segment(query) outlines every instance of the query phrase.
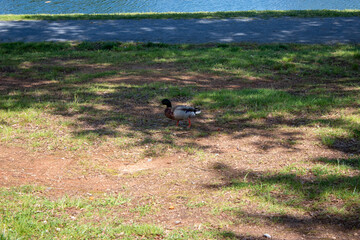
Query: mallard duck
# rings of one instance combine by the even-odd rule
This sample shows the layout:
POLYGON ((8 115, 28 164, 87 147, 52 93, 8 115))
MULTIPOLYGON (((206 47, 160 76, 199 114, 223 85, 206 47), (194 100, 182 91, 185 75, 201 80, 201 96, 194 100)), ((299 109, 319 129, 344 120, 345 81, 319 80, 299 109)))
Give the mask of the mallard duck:
POLYGON ((189 123, 188 128, 192 127, 191 126, 191 122, 190 118, 192 118, 201 113, 201 110, 198 108, 196 108, 188 106, 180 105, 173 107, 172 106, 171 101, 167 99, 163 99, 162 102, 162 104, 167 106, 165 110, 165 116, 173 120, 175 120, 177 121, 176 126, 178 126, 180 120, 185 120, 187 119, 189 123))

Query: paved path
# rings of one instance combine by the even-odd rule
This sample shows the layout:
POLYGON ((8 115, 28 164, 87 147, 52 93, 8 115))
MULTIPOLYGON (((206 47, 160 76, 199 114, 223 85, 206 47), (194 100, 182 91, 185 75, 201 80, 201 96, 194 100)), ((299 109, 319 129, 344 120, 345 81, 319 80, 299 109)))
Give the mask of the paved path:
POLYGON ((338 18, 296 18, 284 17, 282 18, 258 19, 254 18, 224 19, 163 19, 127 20, 83 20, 49 21, 0 21, 0 42, 9 42, 22 41, 27 42, 50 41, 121 41, 179 43, 195 43, 218 42, 228 43, 233 42, 246 42, 269 43, 273 42, 314 43, 360 43, 360 17, 338 18))

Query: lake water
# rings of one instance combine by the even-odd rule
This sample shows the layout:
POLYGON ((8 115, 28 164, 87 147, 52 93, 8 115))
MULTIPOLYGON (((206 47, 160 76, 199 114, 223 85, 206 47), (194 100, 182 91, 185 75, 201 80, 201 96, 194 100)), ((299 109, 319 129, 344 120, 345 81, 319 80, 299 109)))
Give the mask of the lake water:
POLYGON ((0 14, 32 14, 45 13, 49 14, 70 13, 115 13, 138 12, 179 12, 216 11, 231 11, 254 10, 303 10, 326 9, 360 9, 360 0, 195 0, 106 0, 51 0, 50 2, 47 0, 0 0, 0 14))

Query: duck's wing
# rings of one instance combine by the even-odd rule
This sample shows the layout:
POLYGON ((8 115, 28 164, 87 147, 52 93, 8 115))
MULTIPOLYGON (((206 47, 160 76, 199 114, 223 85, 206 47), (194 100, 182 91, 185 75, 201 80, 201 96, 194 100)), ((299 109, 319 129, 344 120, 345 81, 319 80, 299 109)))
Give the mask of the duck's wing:
POLYGON ((193 117, 197 116, 196 115, 201 113, 200 109, 192 107, 180 105, 178 106, 176 106, 173 110, 174 117, 177 119, 185 119, 193 117))

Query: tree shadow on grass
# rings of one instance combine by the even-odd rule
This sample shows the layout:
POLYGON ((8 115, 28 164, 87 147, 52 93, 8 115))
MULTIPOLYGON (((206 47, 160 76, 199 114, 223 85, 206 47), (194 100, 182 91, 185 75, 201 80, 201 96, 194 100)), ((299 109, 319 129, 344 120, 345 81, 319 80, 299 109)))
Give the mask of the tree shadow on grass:
MULTIPOLYGON (((356 154, 360 153, 360 124, 354 119, 334 118, 336 119, 316 119, 312 122, 321 126, 331 128, 334 132, 339 131, 343 134, 332 134, 330 133, 322 137, 322 141, 330 148, 350 154, 356 154)), ((353 116, 355 119, 358 115, 353 116)), ((353 107, 355 108, 358 106, 354 105, 353 107)))
MULTIPOLYGON (((268 205, 280 208, 289 208, 299 209, 306 212, 309 212, 309 216, 293 216, 286 213, 277 214, 275 213, 255 213, 247 209, 240 205, 240 210, 234 209, 230 210, 240 218, 248 217, 275 224, 279 223, 305 235, 312 227, 322 227, 334 229, 345 232, 349 230, 360 228, 360 195, 358 190, 360 186, 360 175, 356 174, 335 174, 330 172, 335 170, 330 167, 322 172, 317 168, 310 169, 310 172, 304 175, 292 173, 282 172, 273 173, 264 171, 240 170, 235 169, 221 162, 216 162, 212 167, 221 178, 223 182, 216 184, 206 184, 202 187, 213 189, 224 190, 245 190, 248 196, 251 196, 255 203, 268 205), (334 212, 330 209, 343 209, 334 212)), ((352 167, 358 164, 359 159, 342 159, 341 162, 346 163, 352 167)), ((336 164, 333 159, 322 158, 320 162, 324 162, 331 165, 336 164)))
MULTIPOLYGON (((131 131, 140 132, 151 137, 154 131, 160 132, 164 136, 169 134, 163 132, 164 127, 174 124, 163 116, 164 106, 160 105, 160 99, 170 95, 172 99, 187 99, 198 96, 196 92, 192 92, 192 87, 160 84, 152 84, 120 86, 115 85, 104 87, 103 91, 111 90, 107 93, 94 92, 89 84, 73 84, 69 86, 52 85, 52 87, 38 88, 34 89, 37 93, 30 90, 20 91, 5 97, 2 105, 3 109, 19 110, 33 107, 38 108, 47 107, 53 114, 74 119, 77 126, 72 132, 75 137, 87 137, 94 140, 96 136, 115 138, 122 135, 121 127, 131 131)), ((289 95, 274 101, 274 95, 270 95, 261 98, 261 104, 257 105, 255 114, 263 115, 265 121, 258 123, 252 122, 253 117, 244 117, 247 111, 236 112, 230 111, 230 119, 224 119, 224 113, 220 112, 205 124, 201 124, 202 117, 194 121, 197 133, 196 138, 207 137, 221 128, 223 132, 232 135, 235 139, 246 137, 245 133, 238 132, 244 129, 252 129, 261 131, 254 131, 254 135, 262 135, 270 138, 276 136, 285 140, 279 145, 288 149, 296 150, 295 142, 301 139, 301 132, 295 131, 288 133, 274 133, 279 126, 286 126, 297 127, 310 124, 315 120, 304 117, 296 118, 296 112, 293 119, 287 119, 279 117, 267 117, 273 111, 272 106, 281 104, 289 98, 294 98, 294 96, 289 95)), ((227 98, 227 100, 216 100, 215 104, 223 104, 238 100, 242 97, 253 99, 263 91, 254 89, 250 91, 245 90, 227 98)), ((271 140, 259 143, 256 147, 265 151, 280 146, 271 140)), ((246 106, 254 113, 251 106, 255 100, 246 100, 242 106, 246 106)), ((204 105, 204 112, 211 112, 212 105, 204 105)), ((178 134, 176 138, 189 138, 187 134, 178 134)), ((283 106, 283 111, 290 111, 291 105, 283 106)), ((183 131, 181 127, 170 130, 176 132, 183 131)), ((329 111, 332 107, 328 105, 322 111, 329 111)), ((164 143, 154 138, 152 143, 164 143)), ((195 142, 194 147, 201 148, 195 142)), ((295 97, 297 102, 300 98, 295 97)))
MULTIPOLYGON (((196 129, 197 137, 207 137, 220 128, 235 138, 242 138, 242 134, 233 134, 246 128, 266 131, 270 128, 275 129, 283 125, 296 127, 310 124, 314 120, 309 117, 353 105, 352 100, 342 100, 341 95, 347 96, 359 94, 358 90, 349 93, 348 85, 357 86, 354 80, 356 73, 351 68, 354 61, 358 61, 358 57, 334 57, 331 48, 325 50, 324 56, 315 58, 316 52, 306 46, 290 45, 240 45, 178 46, 155 44, 90 43, 82 43, 76 47, 66 44, 44 46, 19 43, 1 46, 0 51, 7 54, 14 54, 1 69, 5 80, 0 83, 2 90, 0 108, 9 111, 19 111, 32 107, 43 109, 52 114, 72 118, 75 122, 72 133, 74 137, 94 136, 115 138, 122 135, 125 128, 130 131, 143 133, 157 143, 163 141, 152 137, 155 130, 166 139, 169 122, 163 115, 163 107, 160 103, 161 98, 170 98, 176 102, 184 103, 190 100, 204 109, 203 113, 212 113, 205 125, 200 116, 196 129), (41 59, 28 62, 25 54, 33 52, 43 55, 41 59), (291 120, 270 115, 278 110, 292 115, 291 120), (295 64, 297 58, 310 60, 309 64, 295 64), (134 62, 123 62, 120 57, 134 58, 134 62), (159 58, 165 59, 171 55, 171 62, 159 62, 159 58), (251 120, 261 118, 266 122, 256 124, 251 120), (74 66, 73 59, 81 59, 83 63, 74 66), (52 52, 65 51, 63 56, 55 56, 52 52), (338 67, 336 63, 341 63, 350 73, 338 67), (233 69, 241 70, 244 74, 240 77, 233 69), (93 51, 98 51, 97 56, 87 57, 93 51), (165 55, 150 55, 158 51, 165 55), (310 64, 317 60, 325 64, 310 64), (219 51, 225 56, 218 59, 219 51), (113 61, 117 53, 120 60, 113 61), (149 70, 137 73, 136 69, 149 70), (331 87, 327 87, 329 75, 331 87), (339 76, 348 78, 338 81, 339 76), (103 64, 109 67, 97 67, 103 64), (95 63, 87 63, 93 59, 95 63), (308 74, 309 78, 302 76, 308 74)), ((300 133, 294 131, 283 146, 291 149, 299 138, 300 133)), ((269 142, 261 145, 267 150, 275 147, 269 142)), ((176 133, 183 132, 182 128, 169 128, 176 133)), ((176 138, 189 138, 187 134, 178 134, 176 138)))

